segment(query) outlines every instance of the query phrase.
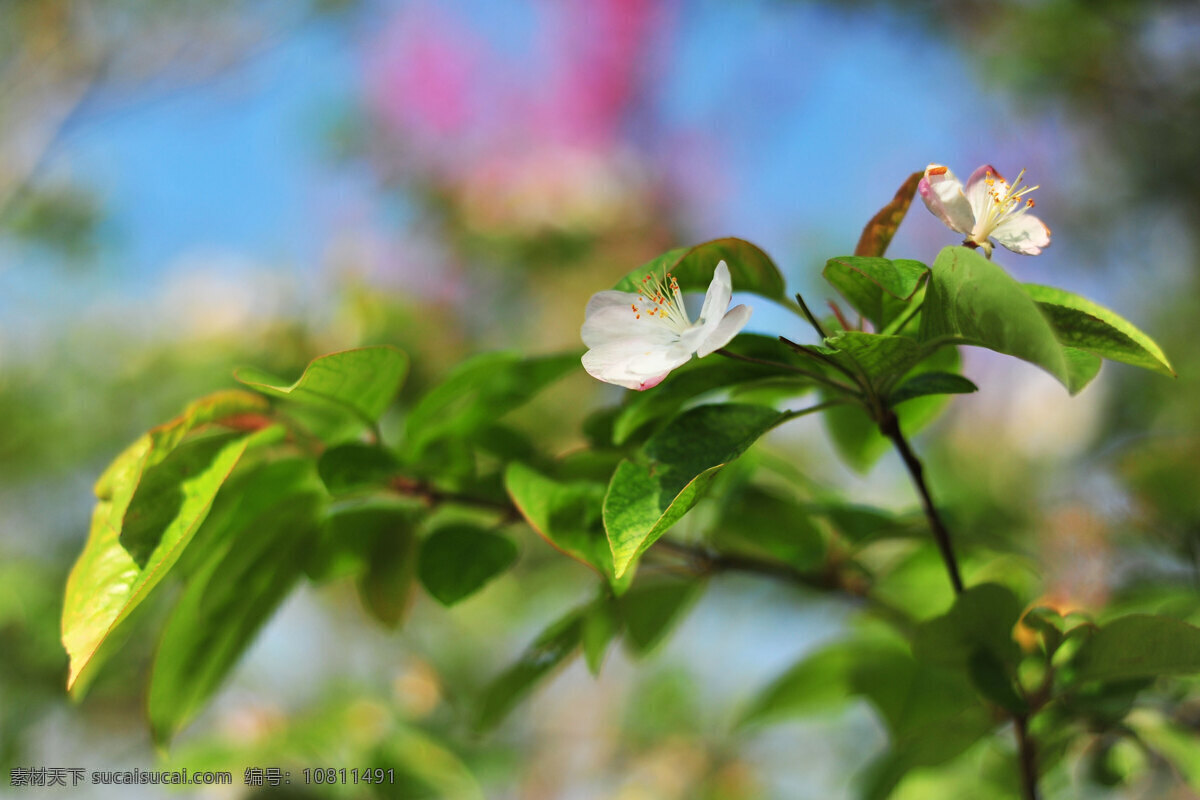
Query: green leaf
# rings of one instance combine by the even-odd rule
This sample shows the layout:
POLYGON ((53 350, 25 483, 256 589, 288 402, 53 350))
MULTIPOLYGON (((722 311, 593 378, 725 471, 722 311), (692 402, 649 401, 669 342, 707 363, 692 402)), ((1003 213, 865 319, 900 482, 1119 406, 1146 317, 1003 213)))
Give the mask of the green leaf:
POLYGON ((318 472, 328 491, 335 496, 383 487, 399 470, 399 460, 388 450, 383 447, 358 443, 348 443, 327 449, 320 457, 318 464, 318 472))
POLYGON ((853 664, 872 655, 854 643, 840 642, 806 655, 759 693, 742 716, 739 725, 765 724, 788 718, 812 715, 837 707, 848 701, 852 691, 850 676, 853 664))
POLYGON ((911 260, 891 260, 879 257, 845 256, 828 260, 822 274, 857 312, 872 322, 877 330, 882 330, 904 310, 925 281, 929 273, 929 267, 920 262, 911 260))
POLYGON ((657 578, 639 582, 618 600, 621 618, 626 632, 625 640, 628 648, 634 655, 644 656, 661 643, 686 612, 698 598, 705 583, 693 579, 657 578))
POLYGON ((874 540, 889 538, 907 538, 915 535, 928 536, 927 522, 922 514, 901 515, 862 505, 823 502, 811 505, 807 509, 809 513, 827 518, 838 534, 851 544, 861 545, 874 540))
POLYGON ((900 782, 912 771, 919 768, 938 767, 959 757, 995 728, 991 714, 982 705, 975 705, 933 720, 924 732, 892 743, 891 747, 866 770, 861 797, 865 800, 883 800, 891 795, 900 782))
POLYGON ((67 686, 78 695, 86 690, 88 668, 105 642, 176 563, 207 514, 215 496, 248 448, 281 439, 285 431, 277 425, 250 434, 239 432, 187 439, 188 435, 240 417, 235 428, 254 429, 265 422, 263 402, 239 391, 210 396, 189 406, 180 417, 149 432, 119 456, 96 483, 97 498, 88 539, 67 581, 62 618, 63 643, 71 659, 67 686), (250 425, 242 425, 247 415, 255 417, 250 425), (133 551, 126 548, 123 536, 133 551))
POLYGON ((972 683, 983 696, 1005 709, 1015 714, 1024 714, 1028 712, 1028 704, 1017 692, 1014 686, 1013 677, 1005 666, 991 650, 980 647, 971 652, 967 661, 967 671, 972 683))
POLYGON ((1020 358, 1041 367, 1064 384, 1073 395, 1092 377, 1084 367, 1087 361, 1074 356, 1070 362, 1050 323, 1026 290, 1000 267, 975 251, 964 247, 949 247, 942 250, 934 263, 922 311, 921 339, 928 342, 944 337, 959 337, 968 343, 1020 358))
POLYGON ((222 433, 181 442, 159 463, 145 470, 122 520, 119 543, 139 567, 145 567, 152 554, 164 538, 178 537, 182 529, 193 527, 203 520, 216 493, 239 459, 244 449, 245 435, 236 433, 222 433))
POLYGON ((150 430, 127 448, 107 467, 95 484, 94 493, 98 499, 113 501, 121 517, 143 472, 161 462, 186 437, 192 433, 216 426, 234 430, 257 430, 271 423, 264 415, 269 411, 269 404, 261 397, 239 390, 228 390, 209 395, 189 404, 179 416, 150 430))
POLYGON ((1074 662, 1077 680, 1118 680, 1131 678, 1200 673, 1200 629, 1172 617, 1136 614, 1119 618, 1101 627, 1077 652, 1074 662))
POLYGON ((516 460, 530 460, 538 457, 538 449, 529 435, 515 428, 500 424, 491 424, 477 431, 473 439, 481 451, 488 453, 505 462, 516 460))
POLYGON ((876 385, 890 379, 897 378, 910 370, 922 357, 921 349, 915 340, 907 337, 866 333, 855 331, 842 331, 826 339, 826 344, 835 351, 832 355, 838 362, 851 369, 863 373, 876 385))
POLYGON ((1131 323, 1105 307, 1065 290, 1036 284, 1024 284, 1023 288, 1038 305, 1051 324, 1062 344, 1089 352, 1108 359, 1146 368, 1173 377, 1177 375, 1160 347, 1148 336, 1131 323))
MULTIPOLYGON (((879 458, 891 448, 891 442, 880 433, 876 424, 861 406, 854 404, 845 404, 831 407, 822 413, 823 424, 838 454, 848 466, 859 472, 867 472, 879 458)), ((901 420, 901 430, 909 431, 901 420)))
POLYGON ((379 507, 348 511, 334 517, 331 532, 352 548, 361 548, 365 567, 359 573, 356 585, 361 604, 377 621, 389 628, 399 627, 410 607, 417 566, 417 538, 414 515, 407 509, 379 507))
POLYGON ((502 416, 528 401, 548 385, 580 367, 579 354, 573 353, 525 359, 513 352, 493 352, 478 355, 457 366, 444 381, 425 395, 410 413, 406 425, 406 450, 416 458, 435 442, 448 437, 467 439, 489 428, 502 416))
POLYGON ((602 523, 602 506, 606 490, 603 484, 591 481, 558 482, 517 461, 509 465, 505 473, 505 485, 512 500, 531 528, 555 548, 595 569, 607 578, 617 591, 625 590, 633 577, 629 570, 620 581, 616 580, 612 553, 602 523))
POLYGON ((1048 657, 1052 657, 1064 640, 1063 626, 1065 622, 1057 611, 1048 607, 1036 607, 1026 612, 1021 621, 1024 626, 1041 634, 1045 650, 1048 657))
POLYGON ((856 658, 851 666, 850 683, 853 692, 867 698, 880 714, 894 743, 925 735, 939 722, 979 705, 974 692, 963 674, 917 660, 900 644, 881 643, 871 658, 856 658))
POLYGON ((299 379, 292 384, 257 368, 241 368, 235 372, 235 379, 266 395, 308 403, 345 409, 355 415, 360 421, 371 425, 376 422, 397 393, 408 371, 409 361, 406 353, 387 345, 360 348, 320 356, 310 362, 299 379))
POLYGON ((521 656, 516 662, 491 682, 483 693, 475 726, 480 730, 488 730, 494 727, 531 691, 536 684, 579 650, 582 636, 585 609, 574 609, 548 627, 521 656))
POLYGON ((1063 353, 1067 370, 1067 388, 1071 394, 1076 394, 1095 378, 1102 365, 1102 359, 1098 356, 1080 349, 1063 346, 1063 353))
POLYGON ((908 176, 891 201, 872 217, 863 230, 855 249, 855 256, 883 256, 912 203, 919 183, 923 176, 923 171, 917 171, 908 176))
POLYGON ((348 577, 356 578, 357 591, 364 610, 385 626, 393 629, 401 623, 411 603, 412 586, 415 579, 418 541, 416 527, 422 512, 409 507, 393 505, 371 505, 338 509, 327 518, 304 566, 308 578, 317 583, 348 577))
POLYGON ((613 555, 615 575, 621 577, 635 560, 698 501, 721 466, 735 459, 768 430, 787 418, 786 414, 759 406, 732 404, 702 406, 688 411, 669 424, 646 443, 641 462, 621 461, 611 480, 603 504, 603 521, 613 555))
POLYGON ((216 512, 196 538, 204 543, 206 562, 190 579, 164 629, 150 683, 148 705, 151 727, 159 744, 169 741, 205 703, 222 682, 261 627, 288 594, 301 574, 301 565, 313 541, 317 525, 316 518, 324 494, 313 475, 311 461, 289 460, 262 466, 230 488, 235 494, 227 503, 233 507, 218 517, 216 512))
MULTIPOLYGON (((708 392, 780 375, 777 368, 715 356, 702 359, 694 359, 672 373, 652 391, 628 393, 613 423, 612 441, 618 445, 624 444, 639 430, 650 422, 667 419, 678 413, 689 401, 708 392)), ((727 346, 730 351, 752 357, 784 363, 795 363, 791 350, 776 338, 742 333, 727 346)), ((814 385, 793 374, 788 377, 800 392, 814 385)))
MULTIPOLYGON (((1087 721, 1089 727, 1097 729, 1111 728, 1121 722, 1133 709, 1139 694, 1153 685, 1156 677, 1143 677, 1116 681, 1088 682, 1060 694, 1057 700, 1065 715, 1087 721)), ((1069 673, 1059 673, 1059 681, 1069 685, 1074 677, 1069 673)))
POLYGON ((432 533, 421 544, 418 565, 418 575, 426 590, 442 604, 450 606, 473 594, 514 564, 518 555, 516 545, 507 537, 465 524, 455 524, 442 527, 432 533))
POLYGON ((982 650, 994 657, 999 664, 1007 668, 1015 668, 1020 658, 1020 649, 1013 637, 1013 630, 1023 612, 1020 602, 1009 588, 993 583, 986 583, 969 588, 957 597, 951 609, 945 614, 922 623, 915 634, 913 646, 915 656, 921 662, 955 668, 963 668, 977 650, 982 650))
POLYGON ((602 596, 587 609, 583 616, 581 638, 584 655, 590 673, 594 676, 598 675, 609 645, 622 628, 622 621, 616 605, 610 597, 602 596))
POLYGON ((978 392, 978 388, 972 381, 958 374, 942 372, 923 372, 915 375, 897 387, 889 396, 888 401, 890 405, 894 406, 905 401, 929 395, 968 393, 978 392))
POLYGON ((890 747, 870 768, 865 780, 863 796, 880 800, 886 797, 905 775, 914 768, 940 765, 960 755, 995 727, 995 722, 961 673, 915 660, 900 648, 893 646, 890 651, 882 648, 872 658, 856 660, 852 667, 851 684, 855 692, 866 696, 882 717, 889 733, 890 747))
POLYGON ((729 268, 734 291, 755 293, 774 300, 787 303, 784 279, 770 257, 758 247, 747 241, 735 238, 721 238, 687 248, 676 248, 655 258, 628 274, 613 287, 617 291, 636 292, 640 289, 644 277, 651 274, 661 276, 669 270, 675 278, 682 291, 707 291, 717 264, 723 259, 729 268))
POLYGON ((719 523, 710 535, 712 543, 720 551, 775 559, 802 571, 815 569, 824 562, 826 547, 821 532, 804 506, 781 494, 756 486, 747 486, 728 497, 719 523))

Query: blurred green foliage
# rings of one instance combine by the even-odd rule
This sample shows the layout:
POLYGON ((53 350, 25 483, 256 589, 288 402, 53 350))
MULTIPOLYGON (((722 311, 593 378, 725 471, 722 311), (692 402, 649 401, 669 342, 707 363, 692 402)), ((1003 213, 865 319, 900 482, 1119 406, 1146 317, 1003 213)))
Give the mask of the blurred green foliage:
MULTIPOLYGON (((1193 344, 1200 264, 1193 263, 1184 289, 1158 302, 1150 325, 1180 376, 1173 382, 1117 367, 1095 446, 1068 467, 1101 477, 1129 513, 1099 514, 1088 497, 1064 503, 1044 490, 1063 465, 951 436, 929 440, 929 468, 959 541, 968 584, 1000 579, 1026 603, 1049 598, 1065 613, 1025 614, 1015 639, 996 634, 977 642, 989 656, 973 659, 963 643, 934 640, 933 651, 961 656, 967 675, 928 686, 924 667, 874 628, 873 616, 930 626, 952 606, 940 561, 909 514, 835 504, 820 490, 781 494, 778 480, 745 485, 725 513, 743 519, 774 505, 811 510, 793 547, 719 540, 717 550, 807 574, 820 559, 848 568, 838 589, 857 610, 847 641, 803 660, 779 679, 767 707, 777 718, 825 706, 829 699, 792 692, 787 674, 838 685, 838 700, 872 705, 894 748, 871 768, 866 792, 897 784, 894 797, 1009 796, 1016 791, 1012 748, 1003 738, 980 739, 997 721, 980 717, 978 695, 1014 711, 1014 687, 1036 697, 1049 674, 1051 703, 1038 718, 1046 796, 1066 796, 1091 782, 1145 797, 1200 790, 1195 679, 1147 683, 1142 672, 1088 673, 1097 651, 1144 652, 1152 630, 1125 636, 1111 615, 1142 611, 1200 623, 1200 501, 1194 489, 1200 454, 1200 356, 1193 344), (1081 611, 1060 584, 1081 550, 1122 566, 1081 611), (943 750, 916 747, 911 732, 939 728, 943 750), (845 652, 873 654, 869 668, 846 668, 845 652), (1083 673, 1049 669, 1061 649, 1083 673), (877 588, 870 603, 855 593, 860 579, 877 588), (948 723, 934 712, 961 709, 971 710, 948 723)), ((479 349, 457 314, 347 280, 339 289, 340 315, 356 334, 343 337, 308 321, 270 320, 251 335, 155 342, 80 324, 26 362, 5 360, 0 382, 0 462, 7 524, 20 534, 0 546, 0 765, 39 763, 40 724, 59 713, 99 740, 116 728, 135 738, 154 629, 165 609, 152 610, 83 705, 66 708, 62 687, 68 664, 57 639, 62 585, 86 524, 85 485, 123 445, 194 397, 230 385, 233 368, 251 364, 280 376, 297 377, 314 354, 383 341, 404 347, 414 362, 400 403, 379 422, 385 439, 398 440, 412 407, 466 355, 479 349)), ((535 643, 549 606, 582 601, 578 648, 587 652, 589 623, 599 665, 606 624, 626 626, 631 649, 651 652, 676 622, 689 605, 691 595, 672 585, 623 604, 630 617, 614 623, 610 604, 572 591, 591 571, 559 561, 529 530, 500 517, 521 552, 516 589, 500 580, 487 597, 497 610, 467 609, 463 628, 405 633, 417 657, 390 688, 377 681, 325 686, 308 708, 224 710, 171 753, 167 763, 220 770, 254 764, 394 766, 410 796, 473 797, 532 778, 523 754, 554 734, 519 728, 482 742, 463 734, 464 723, 515 644, 535 643)), ((1179 214, 1192 231, 1200 224, 1200 183, 1182 178, 1200 171, 1200 62, 1164 50, 1165 29, 1196 24, 1191 4, 1180 2, 929 2, 882 5, 949 40, 979 64, 985 82, 1023 101, 1065 107, 1120 169, 1120 187, 1080 204, 1073 225, 1117 215, 1122 203, 1179 214)), ((649 661, 611 725, 615 742, 605 768, 660 796, 736 798, 773 797, 761 770, 740 752, 749 738, 719 735, 718 714, 686 668, 649 661), (682 774, 682 786, 652 776, 682 774)), ((454 204, 429 186, 427 209, 459 252, 512 268, 519 263, 539 281, 559 265, 634 264, 657 249, 670 222, 608 238, 558 232, 481 234, 463 223, 454 204)), ((60 87, 112 74, 133 82, 118 56, 129 36, 94 36, 70 3, 6 3, 0 68, 8 75, 30 63, 52 63, 60 87)), ((83 187, 42 188, 34 165, 4 177, 0 215, 5 231, 59 249, 69 264, 85 262, 104 209, 83 187)), ((605 470, 555 457, 583 441, 578 429, 591 404, 579 380, 514 415, 510 431, 481 425, 472 444, 480 464, 526 447, 535 430, 543 451, 533 454, 550 475, 586 486, 605 470)), ((346 543, 338 551, 368 613, 397 624, 412 603, 409 586, 393 592, 409 551, 374 542, 346 543)), ((625 400, 610 447, 632 449, 684 406, 648 410, 649 393, 625 400)), ((664 557, 654 571, 739 571, 686 538, 686 550, 664 557)), ((110 33, 160 21, 145 3, 114 3, 94 15, 110 33)), ((442 492, 470 490, 491 501, 505 500, 504 484, 496 474, 479 484, 465 467, 442 492)), ((174 23, 187 36, 210 15, 240 13, 243 3, 198 4, 174 23)), ((431 444, 422 448, 431 472, 465 464, 463 451, 431 444)), ((1188 649, 1192 627, 1167 630, 1154 653, 1188 649)), ((662 385, 660 396, 689 404, 705 387, 662 385)), ((798 607, 831 588, 814 581, 792 599, 798 607)), ((343 581, 323 591, 322 600, 337 609, 345 602, 343 581)), ((777 445, 779 454, 811 469, 814 458, 777 445)), ((312 796, 363 796, 367 793, 310 787, 312 796)), ((707 500, 694 513, 721 513, 707 500)))

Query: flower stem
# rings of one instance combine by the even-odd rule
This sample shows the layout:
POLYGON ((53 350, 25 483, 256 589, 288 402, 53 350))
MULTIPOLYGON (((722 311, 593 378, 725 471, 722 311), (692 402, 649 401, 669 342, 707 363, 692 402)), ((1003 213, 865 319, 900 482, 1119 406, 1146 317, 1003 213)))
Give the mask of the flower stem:
POLYGON ((901 456, 920 495, 924 510, 956 594, 962 594, 963 585, 956 557, 953 550, 948 531, 933 501, 924 477, 923 466, 909 445, 901 431, 895 412, 889 409, 884 412, 879 424, 881 432, 892 441, 901 456))

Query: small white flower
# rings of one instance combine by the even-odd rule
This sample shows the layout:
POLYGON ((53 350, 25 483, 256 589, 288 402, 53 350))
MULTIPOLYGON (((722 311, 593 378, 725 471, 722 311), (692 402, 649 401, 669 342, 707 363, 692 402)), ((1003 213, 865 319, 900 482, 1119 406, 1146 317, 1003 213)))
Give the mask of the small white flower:
POLYGON ((669 372, 689 361, 693 353, 702 358, 723 347, 744 327, 753 309, 743 304, 726 311, 732 295, 731 277, 727 265, 722 260, 716 268, 697 321, 693 323, 688 316, 677 281, 669 272, 663 277, 647 275, 643 280, 641 292, 634 293, 611 290, 597 293, 589 300, 581 333, 584 343, 590 348, 582 360, 585 371, 599 380, 637 390, 649 389, 661 382, 669 372))
POLYGON ((989 258, 992 250, 991 238, 1013 252, 1028 255, 1038 255, 1050 242, 1050 229, 1029 211, 1036 204, 1027 195, 1039 187, 1020 187, 1023 171, 1011 185, 990 165, 981 166, 972 173, 964 187, 947 167, 930 163, 917 187, 927 207, 950 228, 967 236, 963 244, 980 247, 989 258))

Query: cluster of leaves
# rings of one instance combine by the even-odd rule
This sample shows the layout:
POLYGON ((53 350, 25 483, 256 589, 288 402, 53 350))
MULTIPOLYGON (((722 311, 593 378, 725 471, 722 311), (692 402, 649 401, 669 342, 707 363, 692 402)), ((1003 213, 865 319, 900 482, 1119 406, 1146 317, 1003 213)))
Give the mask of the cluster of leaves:
MULTIPOLYGON (((999 569, 1000 582, 983 582, 952 598, 920 519, 857 506, 826 492, 798 487, 790 467, 746 451, 784 421, 818 410, 846 462, 861 469, 937 414, 948 395, 976 390, 958 371, 957 345, 981 346, 1032 362, 1077 393, 1097 374, 1102 357, 1172 373, 1158 345, 1117 314, 1061 289, 1021 284, 975 250, 947 247, 932 264, 883 258, 883 251, 912 200, 912 179, 865 231, 858 254, 829 260, 823 274, 859 318, 816 319, 799 296, 791 302, 772 259, 748 241, 724 239, 669 252, 627 275, 615 288, 635 287, 644 275, 669 268, 684 291, 705 287, 718 260, 729 262, 735 286, 792 308, 820 334, 816 345, 745 334, 731 342, 725 357, 691 361, 657 387, 594 413, 583 427, 589 446, 559 457, 502 418, 578 366, 578 353, 529 358, 493 352, 471 358, 407 406, 402 438, 385 444, 377 423, 404 383, 409 358, 391 346, 371 347, 319 357, 294 384, 254 369, 236 374, 245 387, 205 397, 134 442, 100 477, 90 536, 67 584, 62 633, 71 661, 69 683, 78 694, 131 629, 131 620, 169 574, 183 586, 162 632, 148 691, 149 717, 156 739, 166 742, 206 704, 261 626, 300 581, 355 580, 365 609, 385 626, 401 624, 417 586, 448 607, 470 596, 519 561, 518 531, 527 528, 597 573, 595 592, 554 620, 479 698, 474 723, 493 727, 546 676, 580 653, 594 674, 618 639, 634 657, 651 651, 698 597, 712 574, 733 569, 760 574, 860 603, 871 623, 852 627, 848 638, 800 661, 751 704, 744 721, 760 722, 813 711, 838 698, 865 697, 888 727, 889 745, 864 782, 866 797, 885 797, 914 768, 945 764, 1008 723, 1039 746, 1018 752, 1026 772, 1050 770, 1080 736, 1101 740, 1099 774, 1113 774, 1107 755, 1122 735, 1140 743, 1157 736, 1163 753, 1180 733, 1164 720, 1133 721, 1156 676, 1200 671, 1200 630, 1168 615, 1128 615, 1097 624, 1038 609, 1022 613, 1036 591, 1024 572, 999 569), (915 581, 938 582, 915 604, 896 588, 915 581)), ((959 554, 980 575, 1004 560, 967 541, 959 554)))

